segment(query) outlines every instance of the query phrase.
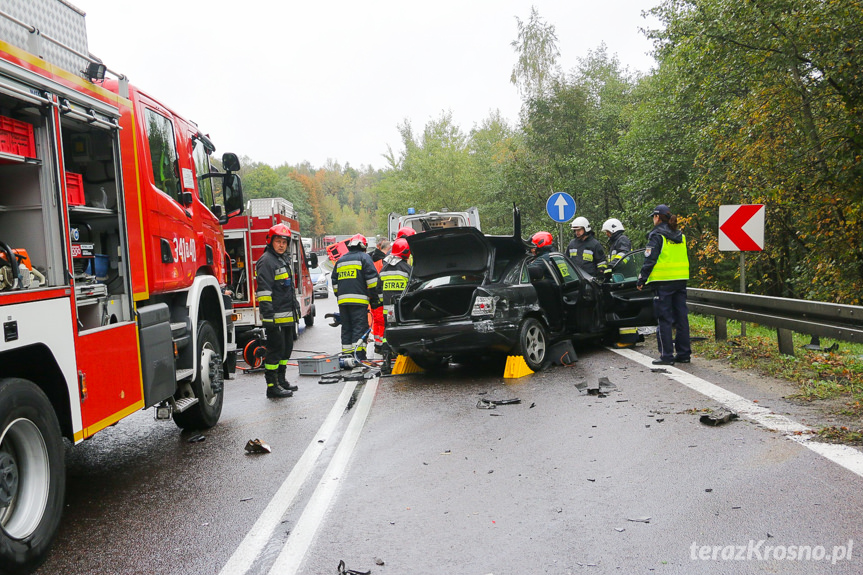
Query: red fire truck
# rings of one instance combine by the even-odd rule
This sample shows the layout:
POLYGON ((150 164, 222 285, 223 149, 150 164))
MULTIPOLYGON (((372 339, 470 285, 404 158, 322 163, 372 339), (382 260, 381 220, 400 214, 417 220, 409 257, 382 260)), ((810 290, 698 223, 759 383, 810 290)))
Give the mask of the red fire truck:
POLYGON ((76 444, 136 411, 155 406, 157 418, 172 418, 181 429, 215 426, 221 414, 225 376, 233 371, 234 339, 230 298, 222 295, 230 269, 220 226, 244 209, 236 155, 222 155, 224 173, 214 172, 209 159, 215 146, 195 125, 125 80, 104 81, 105 66, 87 55, 84 14, 61 0, 30 0, 3 4, 0 13, 0 338, 0 573, 30 572, 44 560, 57 530, 63 506, 65 481, 63 437, 76 444))
MULTIPOLYGON (((268 229, 278 223, 283 223, 289 227, 291 234, 288 251, 290 258, 295 290, 300 309, 299 315, 307 326, 313 326, 315 315, 314 294, 309 269, 317 266, 317 254, 306 254, 300 233, 300 225, 292 203, 282 198, 249 199, 244 216, 233 218, 225 227, 225 245, 232 264, 232 271, 230 288, 236 318, 234 323, 237 336, 237 344, 244 361, 253 368, 260 367, 263 361, 265 336, 255 298, 255 272, 254 265, 264 252, 268 229)), ((288 357, 299 328, 295 323, 293 336, 288 343, 288 357)))

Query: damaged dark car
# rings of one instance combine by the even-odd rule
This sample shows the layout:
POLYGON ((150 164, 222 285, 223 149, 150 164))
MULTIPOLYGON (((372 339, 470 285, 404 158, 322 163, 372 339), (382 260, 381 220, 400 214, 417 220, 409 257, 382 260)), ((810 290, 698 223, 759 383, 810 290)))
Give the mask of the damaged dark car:
POLYGON ((655 325, 651 290, 637 291, 635 282, 643 260, 643 249, 632 252, 616 264, 606 281, 600 282, 587 276, 562 253, 553 252, 544 258, 535 258, 530 251, 531 245, 521 238, 519 213, 515 209, 513 236, 486 235, 472 227, 435 230, 407 238, 413 257, 413 270, 406 290, 394 303, 393 314, 387 320, 386 339, 396 353, 408 356, 425 369, 442 368, 450 359, 463 363, 479 356, 500 355, 522 355, 530 369, 539 370, 549 359, 550 348, 559 341, 592 339, 610 342, 615 340, 619 329, 655 325))

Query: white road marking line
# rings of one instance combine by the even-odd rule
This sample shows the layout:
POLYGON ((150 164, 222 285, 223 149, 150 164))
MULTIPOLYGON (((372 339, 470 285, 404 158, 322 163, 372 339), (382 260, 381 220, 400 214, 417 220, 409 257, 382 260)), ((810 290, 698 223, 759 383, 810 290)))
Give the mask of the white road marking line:
POLYGON ((327 417, 310 443, 285 480, 237 549, 220 572, 220 575, 242 575, 247 572, 266 545, 302 486, 314 468, 315 463, 327 445, 326 441, 333 433, 346 408, 349 401, 357 385, 357 381, 351 381, 346 384, 327 417))
MULTIPOLYGON (((754 421, 766 428, 782 433, 785 437, 794 441, 856 474, 863 477, 863 452, 845 445, 822 443, 811 439, 813 429, 781 415, 773 413, 768 409, 723 388, 672 366, 660 366, 668 371, 666 375, 691 389, 715 400, 742 416, 754 421)), ((630 349, 607 348, 612 351, 646 367, 653 369, 652 358, 630 349)))
POLYGON ((330 463, 297 523, 294 527, 284 547, 269 571, 269 575, 293 575, 297 573, 317 531, 333 500, 370 410, 379 382, 378 377, 367 381, 361 397, 355 408, 356 410, 330 463))

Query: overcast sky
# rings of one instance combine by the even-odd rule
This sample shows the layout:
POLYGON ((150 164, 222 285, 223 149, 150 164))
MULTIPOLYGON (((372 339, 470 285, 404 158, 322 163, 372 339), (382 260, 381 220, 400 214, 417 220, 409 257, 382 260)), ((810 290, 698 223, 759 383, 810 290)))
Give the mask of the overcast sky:
POLYGON ((567 71, 603 42, 630 70, 647 72, 656 64, 648 54, 651 44, 638 29, 656 23, 641 16, 659 0, 308 0, 300 3, 293 0, 151 0, 131 5, 115 0, 70 0, 86 12, 90 51, 114 70, 126 74, 132 82, 196 124, 215 142, 218 155, 228 150, 274 166, 304 162, 321 168, 328 160, 383 168, 388 145, 396 152, 402 149, 396 125, 408 118, 417 132, 447 109, 465 133, 497 109, 514 125, 522 100, 509 80, 517 56, 510 44, 517 37, 517 17, 526 22, 532 5, 557 32, 561 66, 567 71))

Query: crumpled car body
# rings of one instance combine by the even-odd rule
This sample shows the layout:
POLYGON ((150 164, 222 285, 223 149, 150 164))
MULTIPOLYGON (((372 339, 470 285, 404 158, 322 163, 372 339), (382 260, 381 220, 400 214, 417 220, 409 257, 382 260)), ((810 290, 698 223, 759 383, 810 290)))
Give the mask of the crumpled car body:
POLYGON ((521 239, 517 209, 513 236, 486 235, 474 228, 452 228, 422 233, 408 238, 414 263, 411 277, 403 294, 395 300, 393 313, 387 320, 386 339, 396 353, 409 356, 421 367, 428 369, 443 366, 450 358, 461 361, 492 354, 523 355, 528 366, 536 372, 547 362, 552 344, 563 340, 602 339, 615 338, 619 328, 655 325, 651 290, 638 291, 635 286, 644 250, 633 251, 617 264, 608 281, 599 282, 585 275, 563 253, 552 253, 545 259, 535 258, 530 251, 530 244, 521 239))

